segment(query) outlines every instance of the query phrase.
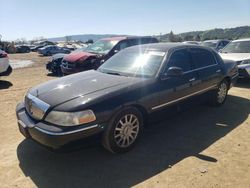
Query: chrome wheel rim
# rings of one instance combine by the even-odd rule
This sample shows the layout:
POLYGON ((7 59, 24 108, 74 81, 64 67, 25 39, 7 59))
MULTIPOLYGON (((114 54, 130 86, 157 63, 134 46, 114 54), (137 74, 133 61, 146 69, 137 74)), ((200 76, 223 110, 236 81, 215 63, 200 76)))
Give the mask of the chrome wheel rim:
POLYGON ((114 132, 114 139, 116 144, 120 147, 124 148, 130 146, 136 139, 138 135, 139 129, 139 121, 137 117, 135 115, 131 114, 127 114, 120 119, 116 125, 114 132))
POLYGON ((224 83, 222 83, 219 88, 218 95, 218 102, 221 103, 225 100, 227 93, 227 85, 224 83))

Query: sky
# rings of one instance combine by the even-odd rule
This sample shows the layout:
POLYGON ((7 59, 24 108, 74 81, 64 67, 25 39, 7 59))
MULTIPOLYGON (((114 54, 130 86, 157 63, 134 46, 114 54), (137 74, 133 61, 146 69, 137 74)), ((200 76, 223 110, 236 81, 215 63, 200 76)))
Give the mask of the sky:
POLYGON ((25 38, 28 40, 42 36, 46 38, 53 37, 60 37, 68 35, 81 34, 117 34, 140 35, 155 35, 168 33, 172 30, 174 33, 178 33, 190 31, 204 30, 216 28, 227 28, 250 25, 250 0, 170 0, 91 0, 87 1, 81 0, 0 0, 0 33, 2 36, 2 40, 14 40, 20 38, 25 38))

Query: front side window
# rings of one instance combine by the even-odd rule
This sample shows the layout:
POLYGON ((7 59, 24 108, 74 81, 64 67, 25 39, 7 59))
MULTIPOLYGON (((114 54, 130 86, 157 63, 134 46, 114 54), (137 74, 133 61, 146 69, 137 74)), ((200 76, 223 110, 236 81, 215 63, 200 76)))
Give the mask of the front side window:
POLYGON ((156 75, 159 70, 160 67, 163 59, 165 55, 165 52, 151 51, 145 51, 143 52, 139 50, 133 50, 129 49, 127 50, 123 50, 106 61, 103 65, 99 67, 98 71, 109 74, 121 75, 135 77, 152 77, 156 75))
POLYGON ((237 42, 232 42, 227 45, 221 52, 224 53, 250 53, 250 41, 235 41, 237 42))
POLYGON ((191 49, 191 52, 193 61, 195 68, 201 68, 209 66, 216 64, 216 62, 213 55, 210 51, 203 49, 195 48, 197 49, 191 49))
POLYGON ((167 67, 177 67, 182 68, 183 72, 186 72, 192 70, 191 59, 190 53, 189 53, 187 49, 180 49, 182 50, 178 50, 172 53, 171 57, 170 55, 169 64, 168 62, 169 66, 167 67))

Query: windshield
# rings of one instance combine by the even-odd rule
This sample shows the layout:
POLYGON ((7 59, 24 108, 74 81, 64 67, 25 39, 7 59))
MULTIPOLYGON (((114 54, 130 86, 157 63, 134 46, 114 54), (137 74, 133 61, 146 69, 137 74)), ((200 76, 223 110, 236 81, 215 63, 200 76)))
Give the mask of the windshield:
POLYGON ((84 48, 79 48, 74 50, 73 52, 72 50, 73 53, 78 52, 83 52, 87 49, 83 47, 84 48))
POLYGON ((250 53, 250 41, 240 41, 238 42, 232 42, 227 45, 221 52, 224 53, 250 53))
POLYGON ((107 54, 119 41, 115 40, 117 41, 104 40, 100 40, 96 42, 86 48, 85 51, 95 53, 103 54, 107 54))
POLYGON ((201 45, 204 46, 212 48, 216 48, 216 44, 218 43, 214 42, 202 42, 201 45))
POLYGON ((105 73, 112 74, 127 76, 136 77, 151 77, 155 76, 159 69, 163 59, 165 55, 165 52, 151 51, 142 52, 129 50, 125 50, 115 55, 108 60, 101 66, 100 66, 98 70, 105 73))

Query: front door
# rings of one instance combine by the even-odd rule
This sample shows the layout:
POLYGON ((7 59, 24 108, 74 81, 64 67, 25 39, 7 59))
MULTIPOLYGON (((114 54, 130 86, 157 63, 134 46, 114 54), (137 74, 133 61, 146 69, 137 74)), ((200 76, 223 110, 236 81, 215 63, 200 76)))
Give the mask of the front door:
POLYGON ((165 66, 163 74, 167 74, 169 68, 172 67, 177 67, 182 68, 183 72, 183 74, 179 76, 167 76, 166 79, 162 80, 157 83, 158 91, 158 105, 153 107, 152 110, 156 110, 167 106, 182 100, 190 96, 199 90, 196 87, 196 80, 198 80, 198 75, 197 73, 193 71, 193 67, 191 59, 191 56, 187 48, 183 48, 174 51, 170 54, 166 61, 166 66, 165 66))

